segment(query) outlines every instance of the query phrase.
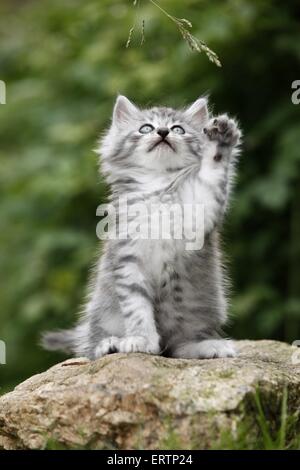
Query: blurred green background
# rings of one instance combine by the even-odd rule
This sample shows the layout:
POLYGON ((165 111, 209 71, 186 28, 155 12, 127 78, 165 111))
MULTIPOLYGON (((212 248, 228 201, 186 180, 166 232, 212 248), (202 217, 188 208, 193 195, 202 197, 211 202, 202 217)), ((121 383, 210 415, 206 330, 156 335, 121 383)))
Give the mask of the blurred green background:
POLYGON ((220 57, 223 67, 218 69, 204 54, 192 53, 170 20, 146 0, 141 1, 140 19, 145 18, 146 43, 141 47, 139 34, 133 35, 131 48, 125 49, 128 32, 135 19, 135 10, 130 0, 0 0, 0 78, 7 84, 7 105, 0 105, 0 270, 0 338, 7 343, 7 365, 0 366, 1 393, 34 373, 40 372, 64 356, 43 351, 38 345, 39 333, 46 329, 69 326, 74 320, 84 297, 89 268, 97 253, 96 208, 106 197, 108 190, 97 174, 97 161, 93 150, 99 135, 109 123, 113 102, 119 91, 142 105, 158 103, 181 107, 208 91, 216 113, 226 111, 238 117, 244 132, 244 147, 240 162, 237 189, 224 232, 224 239, 233 286, 231 311, 234 317, 226 332, 237 338, 270 338, 291 341, 300 337, 300 107, 291 103, 291 83, 300 77, 300 38, 298 1, 244 0, 160 0, 159 4, 172 14, 192 20, 194 35, 205 41, 220 57))

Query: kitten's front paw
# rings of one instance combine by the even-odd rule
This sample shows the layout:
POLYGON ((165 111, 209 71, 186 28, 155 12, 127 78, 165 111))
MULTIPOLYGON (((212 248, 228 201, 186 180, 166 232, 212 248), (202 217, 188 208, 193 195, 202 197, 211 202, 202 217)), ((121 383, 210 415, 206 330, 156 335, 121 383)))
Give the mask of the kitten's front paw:
POLYGON ((96 359, 105 355, 118 352, 119 350, 120 337, 111 336, 101 340, 95 350, 95 359, 96 359))
POLYGON ((234 120, 229 118, 226 114, 224 114, 210 120, 207 126, 203 130, 209 140, 217 142, 219 145, 224 146, 232 147, 238 144, 241 136, 241 132, 238 128, 237 124, 234 120))
POLYGON ((198 358, 213 358, 236 357, 237 353, 232 341, 224 339, 212 339, 208 340, 204 340, 199 343, 198 348, 198 358))
POLYGON ((128 336, 130 337, 121 338, 119 346, 119 352, 127 353, 134 352, 142 352, 150 354, 159 354, 160 351, 159 344, 155 341, 152 345, 146 337, 142 336, 128 336))

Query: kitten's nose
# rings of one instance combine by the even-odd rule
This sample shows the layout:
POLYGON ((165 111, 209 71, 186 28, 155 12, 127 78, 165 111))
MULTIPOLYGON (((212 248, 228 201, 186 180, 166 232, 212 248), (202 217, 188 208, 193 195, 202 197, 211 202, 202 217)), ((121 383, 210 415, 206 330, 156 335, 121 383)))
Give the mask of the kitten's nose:
POLYGON ((164 127, 161 128, 160 127, 157 131, 157 135, 158 134, 163 138, 161 139, 165 139, 169 133, 170 132, 168 128, 164 127))

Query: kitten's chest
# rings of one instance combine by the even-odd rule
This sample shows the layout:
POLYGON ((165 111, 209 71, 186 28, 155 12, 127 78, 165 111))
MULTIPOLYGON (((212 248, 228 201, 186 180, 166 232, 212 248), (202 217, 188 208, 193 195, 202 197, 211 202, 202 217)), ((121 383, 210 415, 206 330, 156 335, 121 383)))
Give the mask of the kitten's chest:
POLYGON ((148 240, 145 242, 140 244, 139 248, 145 261, 145 265, 144 266, 149 276, 155 284, 161 285, 164 280, 166 280, 175 273, 184 269, 184 247, 180 241, 168 240, 148 240))
POLYGON ((139 188, 140 192, 144 194, 145 197, 150 199, 156 195, 163 195, 174 179, 174 174, 170 173, 171 174, 158 175, 152 176, 154 175, 144 175, 140 179, 140 184, 139 188))

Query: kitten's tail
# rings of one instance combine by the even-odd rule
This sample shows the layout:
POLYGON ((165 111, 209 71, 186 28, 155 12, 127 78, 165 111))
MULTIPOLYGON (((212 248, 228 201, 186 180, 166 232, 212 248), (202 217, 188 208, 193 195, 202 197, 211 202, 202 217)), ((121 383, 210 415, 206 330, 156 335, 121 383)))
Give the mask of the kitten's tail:
POLYGON ((43 348, 52 351, 58 350, 69 353, 73 353, 75 344, 75 329, 68 330, 59 330, 51 332, 47 332, 43 333, 41 339, 40 343, 43 348))

